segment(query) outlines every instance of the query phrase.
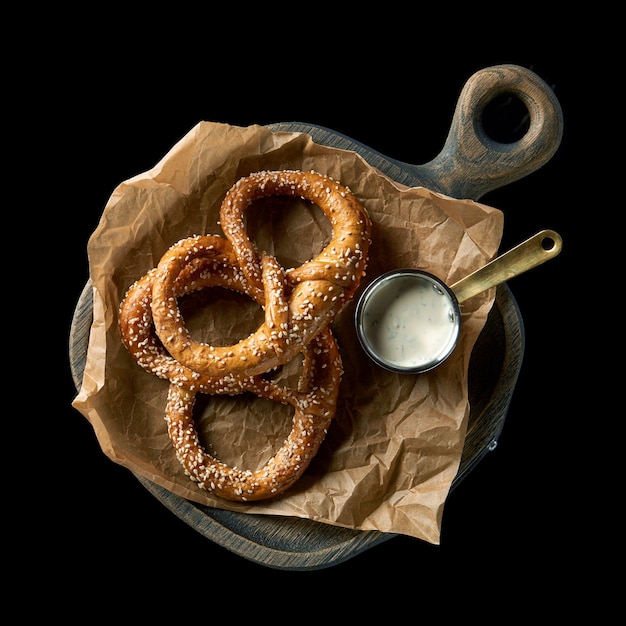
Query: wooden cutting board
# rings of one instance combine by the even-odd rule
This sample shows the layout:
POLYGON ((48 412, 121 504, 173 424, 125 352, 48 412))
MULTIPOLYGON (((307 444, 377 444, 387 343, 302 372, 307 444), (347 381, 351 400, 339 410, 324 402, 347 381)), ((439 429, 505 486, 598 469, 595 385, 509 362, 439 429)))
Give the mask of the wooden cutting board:
MULTIPOLYGON (((315 142, 331 147, 357 152, 372 166, 399 183, 412 187, 421 186, 458 198, 478 200, 488 192, 520 179, 541 167, 552 157, 560 145, 563 125, 560 105, 550 88, 535 73, 514 65, 488 67, 471 76, 460 94, 446 142, 440 154, 427 164, 413 165, 391 159, 350 138, 323 127, 295 122, 271 124, 271 130, 308 133, 315 142), (522 138, 512 143, 500 143, 488 136, 483 120, 486 107, 502 97, 516 98, 528 111, 528 129, 522 138)), ((353 557, 371 547, 393 538, 393 534, 340 528, 304 519, 244 514, 206 507, 184 499, 138 475, 141 484, 171 511, 204 536, 242 557, 269 567, 287 570, 309 570, 329 567, 353 557)), ((470 417, 459 471, 452 485, 453 490, 496 443, 503 424, 521 367, 524 348, 524 331, 522 317, 509 287, 502 284, 497 290, 495 304, 471 355, 469 374, 470 417)), ((80 297, 73 317, 70 335, 69 357, 75 386, 80 388, 85 366, 92 315, 91 285, 87 282, 80 297)))

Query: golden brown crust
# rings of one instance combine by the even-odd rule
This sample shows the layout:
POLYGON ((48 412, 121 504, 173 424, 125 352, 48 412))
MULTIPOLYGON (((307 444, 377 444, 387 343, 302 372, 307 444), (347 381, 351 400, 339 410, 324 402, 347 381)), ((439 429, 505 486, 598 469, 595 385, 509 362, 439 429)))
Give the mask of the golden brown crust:
POLYGON ((328 177, 311 172, 281 171, 256 173, 239 180, 227 194, 221 208, 221 223, 227 239, 216 235, 191 236, 181 240, 169 248, 156 266, 129 288, 119 309, 119 327, 124 345, 137 363, 144 369, 170 382, 166 411, 168 432, 177 456, 189 477, 205 490, 227 499, 240 501, 265 499, 283 493, 299 478, 316 455, 335 413, 343 368, 337 344, 329 325, 355 292, 365 272, 371 233, 370 221, 363 207, 348 189, 328 177), (247 392, 294 407, 292 431, 277 452, 259 471, 234 469, 207 453, 194 423, 193 408, 198 393, 234 395, 247 392), (330 219, 334 236, 321 253, 299 267, 285 271, 274 257, 257 251, 244 230, 244 211, 257 197, 276 195, 297 195, 317 204, 330 219), (224 287, 248 295, 264 308, 264 322, 255 332, 235 345, 220 348, 192 340, 176 300, 187 293, 211 287, 224 287), (303 365, 297 389, 286 388, 263 376, 278 366, 286 364, 301 353, 303 365))
MULTIPOLYGON (((159 377, 170 381, 166 411, 168 432, 178 458, 189 477, 205 490, 232 501, 252 501, 276 496, 287 490, 304 472, 316 454, 334 417, 342 370, 341 360, 335 338, 329 328, 325 328, 308 344, 301 349, 303 359, 302 372, 297 389, 286 388, 260 376, 240 377, 228 373, 220 377, 211 377, 194 371, 178 362, 165 351, 153 331, 151 308, 153 285, 157 275, 156 267, 130 286, 120 306, 119 327, 123 342, 131 355, 140 366, 159 377), (197 392, 219 395, 235 395, 247 392, 275 401, 291 405, 294 409, 292 430, 275 455, 262 469, 254 472, 230 467, 209 454, 201 442, 193 417, 193 408, 197 392)), ((174 296, 178 297, 204 288, 223 287, 251 295, 256 291, 249 289, 241 271, 234 261, 229 242, 217 236, 190 237, 196 250, 202 250, 182 268, 174 283, 174 296)))
POLYGON ((290 361, 321 329, 330 323, 354 294, 365 271, 371 234, 371 223, 364 208, 347 188, 330 178, 313 172, 285 171, 262 171, 238 180, 228 192, 221 206, 220 219, 223 230, 231 244, 250 289, 262 293, 266 304, 266 319, 256 332, 234 346, 218 347, 193 341, 186 329, 175 298, 173 282, 182 267, 198 254, 195 242, 181 241, 169 250, 159 263, 153 289, 152 311, 157 334, 170 354, 193 370, 212 376, 219 376, 227 372, 240 376, 256 375, 290 361), (332 239, 317 257, 285 273, 274 258, 265 254, 259 254, 245 231, 244 212, 255 199, 269 195, 285 195, 300 196, 318 205, 329 219, 333 229, 332 239))
MULTIPOLYGON (((223 498, 236 501, 253 501, 274 497, 283 493, 299 479, 315 457, 325 437, 336 410, 336 404, 341 374, 341 361, 334 337, 329 329, 324 329, 305 349, 302 379, 310 381, 301 392, 282 389, 272 398, 291 405, 294 409, 292 429, 280 448, 262 468, 252 471, 229 466, 209 454, 201 441, 194 422, 193 413, 196 393, 172 384, 168 390, 167 417, 168 433, 176 451, 177 456, 189 477, 203 489, 223 498)), ((262 382, 257 386, 248 384, 248 390, 258 395, 267 397, 262 382)))
MULTIPOLYGON (((153 286, 157 273, 155 267, 133 284, 128 290, 120 306, 118 322, 123 343, 136 362, 143 368, 161 378, 191 391, 234 395, 242 392, 241 380, 232 376, 211 377, 194 371, 179 362, 166 352, 154 332, 151 307, 153 286)), ((198 249, 203 251, 203 255, 192 260, 182 268, 174 283, 174 298, 208 287, 224 287, 247 294, 246 281, 236 262, 236 258, 230 244, 218 235, 189 237, 189 242, 198 249)))

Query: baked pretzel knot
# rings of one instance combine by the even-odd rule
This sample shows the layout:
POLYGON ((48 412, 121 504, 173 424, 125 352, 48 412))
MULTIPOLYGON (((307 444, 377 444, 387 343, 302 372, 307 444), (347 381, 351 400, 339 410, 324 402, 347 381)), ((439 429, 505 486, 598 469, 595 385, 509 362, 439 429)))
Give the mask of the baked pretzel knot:
POLYGON ((370 240, 370 221, 364 208, 347 188, 327 177, 312 172, 280 171, 255 173, 238 181, 228 192, 221 206, 220 219, 226 238, 217 235, 189 236, 172 245, 157 265, 129 288, 120 306, 118 323, 124 345, 136 362, 147 371, 170 383, 165 413, 169 437, 186 474, 203 489, 227 499, 238 501, 266 499, 282 493, 297 481, 316 454, 335 414, 342 373, 341 356, 329 324, 353 295, 365 270, 370 240), (293 407, 293 428, 281 447, 263 467, 254 471, 229 467, 210 454, 202 443, 192 415, 197 394, 230 395, 249 393, 293 407), (256 198, 268 195, 296 195, 316 203, 330 219, 334 237, 317 257, 296 268, 285 271, 274 257, 258 251, 245 233, 244 211, 256 198), (193 341, 178 306, 178 298, 195 291, 218 286, 248 295, 264 308, 264 323, 254 332, 234 346, 220 347, 193 341), (296 389, 281 386, 267 375, 279 366, 287 364, 300 355, 303 364, 296 389))
POLYGON ((252 290, 256 290, 261 298, 273 304, 266 308, 266 319, 255 333, 233 346, 213 346, 194 341, 186 328, 175 297, 175 280, 182 266, 195 254, 192 242, 181 242, 179 246, 165 254, 158 265, 157 278, 154 283, 152 309, 156 331, 168 352, 179 361, 196 371, 211 376, 220 376, 227 372, 238 376, 255 375, 289 362, 321 329, 331 323, 355 292, 365 272, 371 234, 371 222, 363 206, 347 188, 330 178, 314 172, 286 171, 261 171, 240 179, 227 193, 220 210, 220 223, 237 256, 238 263, 252 290), (332 227, 332 239, 319 255, 298 267, 284 272, 274 258, 258 252, 246 233, 244 218, 245 211, 255 199, 273 195, 301 197, 316 204, 328 218, 332 227))
POLYGON ((251 501, 270 498, 283 493, 299 479, 317 453, 335 413, 341 373, 341 361, 336 342, 330 330, 326 328, 321 331, 304 350, 303 370, 298 391, 290 390, 252 379, 244 387, 259 396, 290 404, 294 409, 292 430, 276 454, 260 469, 254 472, 231 467, 219 461, 206 451, 200 440, 193 418, 193 410, 196 394, 176 385, 170 385, 168 394, 167 415, 168 432, 178 458, 189 477, 203 489, 229 500, 251 501))

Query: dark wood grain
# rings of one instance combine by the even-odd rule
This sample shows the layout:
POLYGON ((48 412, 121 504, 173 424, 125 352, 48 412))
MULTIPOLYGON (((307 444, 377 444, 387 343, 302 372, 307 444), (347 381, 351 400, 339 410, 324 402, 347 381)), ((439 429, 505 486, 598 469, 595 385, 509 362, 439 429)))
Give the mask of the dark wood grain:
MULTIPOLYGON (((546 163, 558 148, 562 134, 562 118, 559 104, 549 87, 533 73, 517 66, 505 65, 481 70, 469 79, 461 93, 444 148, 434 160, 422 165, 407 164, 389 158, 350 138, 321 127, 295 122, 272 124, 272 130, 306 132, 318 143, 359 153, 369 164, 396 181, 409 186, 423 186, 456 197, 480 199, 485 193, 526 176, 546 163), (500 94, 511 94, 522 101, 529 113, 529 129, 520 140, 510 144, 499 143, 487 135, 482 120, 485 107, 500 94)), ((306 570, 326 568, 351 558, 375 545, 393 538, 393 534, 340 528, 304 519, 250 515, 210 508, 188 501, 141 477, 137 477, 143 486, 166 507, 202 535, 240 556, 268 567, 287 570, 306 570)), ((472 353, 469 372, 470 418, 459 471, 452 485, 453 490, 472 469, 497 443, 522 364, 524 347, 524 330, 521 314, 507 284, 497 288, 495 304, 472 353)), ((74 383, 79 389, 85 365, 92 314, 91 284, 87 283, 79 299, 72 322, 69 352, 74 383)))

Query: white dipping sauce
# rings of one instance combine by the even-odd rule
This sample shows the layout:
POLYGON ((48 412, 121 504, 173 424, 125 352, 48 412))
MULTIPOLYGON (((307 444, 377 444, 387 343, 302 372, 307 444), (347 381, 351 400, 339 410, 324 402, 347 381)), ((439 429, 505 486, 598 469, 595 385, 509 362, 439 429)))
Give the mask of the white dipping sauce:
POLYGON ((395 369, 429 369, 449 355, 455 345, 459 330, 458 306, 452 296, 427 274, 407 272, 400 272, 372 284, 362 297, 359 325, 360 338, 365 348, 383 365, 395 369))

